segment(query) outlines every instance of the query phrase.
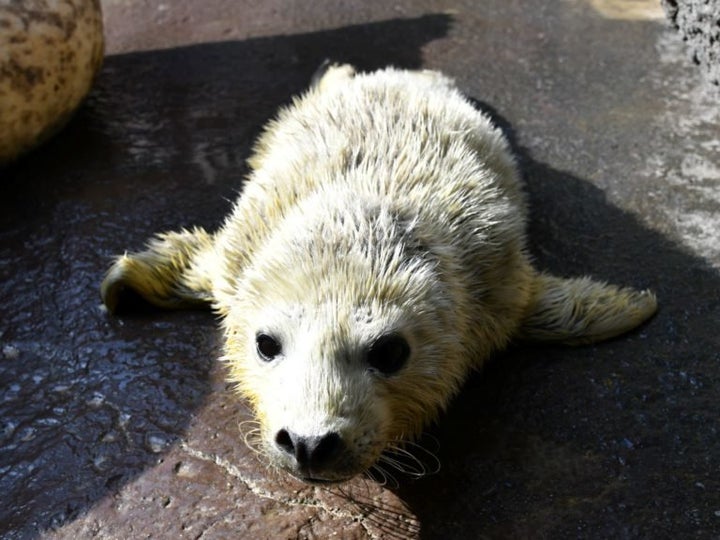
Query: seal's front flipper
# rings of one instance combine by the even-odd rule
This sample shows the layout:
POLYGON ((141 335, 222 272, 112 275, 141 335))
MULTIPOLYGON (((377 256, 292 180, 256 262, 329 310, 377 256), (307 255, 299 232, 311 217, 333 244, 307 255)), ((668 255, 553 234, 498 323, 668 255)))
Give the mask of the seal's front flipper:
POLYGON ((657 309, 656 295, 649 291, 639 291, 607 284, 587 278, 565 279, 545 274, 541 274, 536 277, 534 300, 520 330, 520 338, 538 341, 549 341, 573 345, 597 342, 620 335, 636 327, 653 315, 657 309))
POLYGON ((118 257, 106 275, 101 286, 101 298, 110 312, 116 312, 127 300, 139 295, 143 300, 161 308, 174 309, 196 307, 210 304, 213 300, 211 281, 207 273, 202 271, 204 263, 213 251, 212 237, 202 229, 196 228, 192 230, 160 234, 150 240, 146 250, 118 257))

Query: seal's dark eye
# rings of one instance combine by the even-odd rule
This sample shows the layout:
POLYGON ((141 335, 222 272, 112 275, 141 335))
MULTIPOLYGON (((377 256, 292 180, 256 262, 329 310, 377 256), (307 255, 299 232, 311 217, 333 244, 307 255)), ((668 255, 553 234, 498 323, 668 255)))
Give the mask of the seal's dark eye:
POLYGON ((406 362, 410 354, 410 347, 406 340, 401 336, 397 334, 390 334, 380 338, 370 345, 366 356, 368 364, 375 370, 385 375, 393 374, 402 368, 406 362))
POLYGON ((261 359, 267 362, 274 360, 282 351, 282 346, 276 339, 266 334, 260 334, 256 335, 256 345, 257 351, 261 359))

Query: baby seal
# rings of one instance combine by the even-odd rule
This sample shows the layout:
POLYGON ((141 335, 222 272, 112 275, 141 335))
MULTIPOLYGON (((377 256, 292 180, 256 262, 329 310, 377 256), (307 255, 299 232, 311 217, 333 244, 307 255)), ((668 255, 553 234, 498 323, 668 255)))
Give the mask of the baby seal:
POLYGON ((309 483, 342 482, 374 466, 384 449, 414 437, 443 410, 470 372, 514 338, 580 344, 610 338, 634 328, 656 311, 655 295, 583 278, 565 279, 536 271, 526 250, 526 203, 515 162, 503 134, 459 92, 452 80, 437 72, 388 69, 360 75, 349 65, 331 66, 312 87, 269 123, 256 145, 247 182, 224 225, 213 235, 199 228, 161 234, 150 240, 146 250, 117 258, 100 288, 105 305, 113 312, 123 291, 130 288, 152 304, 170 309, 210 303, 221 317, 225 340, 224 353, 231 379, 256 412, 260 427, 260 448, 272 464, 309 483))

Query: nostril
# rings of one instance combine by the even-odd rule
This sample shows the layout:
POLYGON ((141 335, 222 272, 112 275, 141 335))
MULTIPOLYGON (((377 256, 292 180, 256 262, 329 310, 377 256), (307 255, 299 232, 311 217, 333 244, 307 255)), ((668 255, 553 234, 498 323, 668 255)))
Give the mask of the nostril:
POLYGON ((316 466, 322 466, 331 463, 342 451, 344 444, 339 434, 332 432, 322 437, 317 439, 314 448, 311 449, 310 458, 311 462, 316 466))
POLYGON ((286 452, 292 455, 296 454, 295 453, 295 445, 292 437, 290 433, 285 429, 280 429, 277 433, 275 437, 275 441, 278 446, 286 452))
POLYGON ((310 461, 309 452, 313 449, 308 446, 311 445, 314 438, 308 438, 300 436, 286 429, 281 429, 276 434, 275 439, 276 445, 289 455, 294 457, 298 464, 305 467, 310 461))

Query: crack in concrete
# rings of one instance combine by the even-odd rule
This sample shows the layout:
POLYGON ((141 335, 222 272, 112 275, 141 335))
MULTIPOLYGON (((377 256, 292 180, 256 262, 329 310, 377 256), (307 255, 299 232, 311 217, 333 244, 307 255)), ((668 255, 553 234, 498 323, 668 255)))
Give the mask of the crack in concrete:
POLYGON ((290 506, 313 508, 322 510, 334 517, 339 518, 349 519, 360 524, 371 539, 376 540, 380 538, 365 522, 366 514, 362 513, 353 513, 338 507, 328 505, 316 498, 299 498, 279 495, 264 488, 254 481, 248 478, 238 467, 222 457, 199 450, 190 446, 183 441, 179 446, 180 450, 199 460, 212 463, 221 468, 231 476, 241 481, 251 492, 257 496, 290 506))

